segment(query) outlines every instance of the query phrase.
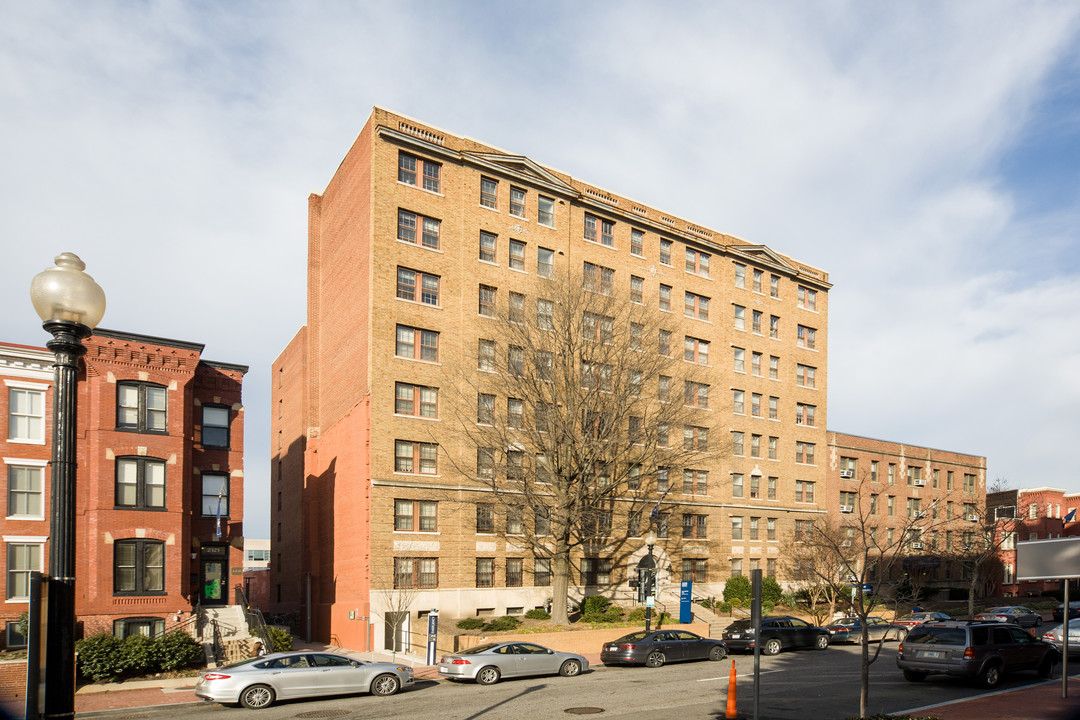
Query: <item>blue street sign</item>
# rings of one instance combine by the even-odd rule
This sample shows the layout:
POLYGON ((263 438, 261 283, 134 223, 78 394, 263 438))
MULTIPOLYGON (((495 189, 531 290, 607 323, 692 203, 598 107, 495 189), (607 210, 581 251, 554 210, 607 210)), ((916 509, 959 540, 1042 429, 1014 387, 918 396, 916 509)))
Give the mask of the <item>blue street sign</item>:
POLYGON ((679 622, 683 624, 688 624, 693 621, 692 600, 692 581, 682 581, 680 588, 680 618, 679 622))

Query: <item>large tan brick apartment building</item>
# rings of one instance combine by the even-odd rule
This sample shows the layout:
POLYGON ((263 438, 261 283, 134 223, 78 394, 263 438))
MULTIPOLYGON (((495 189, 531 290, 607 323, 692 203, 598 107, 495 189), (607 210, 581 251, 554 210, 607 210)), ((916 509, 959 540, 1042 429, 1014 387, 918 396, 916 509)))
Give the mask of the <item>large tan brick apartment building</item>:
MULTIPOLYGON (((323 193, 309 198, 308 318, 273 366, 271 606, 275 612, 298 612, 303 633, 349 647, 406 649, 409 626, 434 607, 449 617, 522 612, 550 599, 550 565, 501 533, 503 519, 483 517, 481 487, 447 455, 466 455, 446 399, 460 372, 485 369, 485 345, 496 310, 515 303, 531 313, 542 280, 561 272, 582 273, 657 308, 664 320, 657 347, 705 371, 708 430, 722 448, 694 476, 666 496, 674 507, 673 528, 658 540, 661 601, 675 599, 680 579, 694 580, 696 596, 720 595, 726 577, 758 568, 783 580, 782 547, 793 539, 798 524, 837 510, 839 476, 829 473, 831 451, 826 431, 829 274, 770 248, 720 233, 516 155, 376 108, 323 193)), ((601 592, 630 603, 629 569, 646 553, 644 539, 629 538, 638 548, 626 558, 575 557, 571 574, 571 598, 601 592)))
MULTIPOLYGON (((201 344, 99 329, 87 341, 78 386, 76 506, 76 614, 83 636, 100 632, 157 634, 188 621, 195 606, 228 604, 232 587, 243 580, 243 410, 241 392, 245 366, 203 360, 201 344)), ((5 624, 5 644, 17 646, 26 642, 18 633, 18 616, 29 609, 29 572, 47 570, 51 492, 49 464, 52 426, 53 354, 44 348, 0 343, 0 452, 7 484, 0 521, 7 565, 5 602, 0 618, 5 624)))

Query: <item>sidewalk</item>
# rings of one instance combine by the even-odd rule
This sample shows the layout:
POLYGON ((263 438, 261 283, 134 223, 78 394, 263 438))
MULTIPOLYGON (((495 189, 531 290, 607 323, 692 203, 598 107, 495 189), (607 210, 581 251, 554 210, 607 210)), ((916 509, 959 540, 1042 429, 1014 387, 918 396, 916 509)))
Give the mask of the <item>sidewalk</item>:
POLYGON ((971 699, 936 705, 930 705, 912 709, 912 715, 923 715, 949 720, 1080 720, 1080 676, 1072 674, 1069 679, 1067 699, 1062 697, 1062 682, 1060 678, 1020 688, 1003 690, 971 699))

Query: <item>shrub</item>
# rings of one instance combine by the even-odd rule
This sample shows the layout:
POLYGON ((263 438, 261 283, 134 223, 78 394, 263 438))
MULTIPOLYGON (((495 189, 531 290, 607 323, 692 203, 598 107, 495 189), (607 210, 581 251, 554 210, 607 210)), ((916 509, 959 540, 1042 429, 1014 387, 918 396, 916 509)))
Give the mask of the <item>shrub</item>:
POLYGON ((724 600, 736 606, 743 607, 749 604, 751 597, 751 584, 749 578, 740 574, 731 576, 725 584, 723 594, 724 600))
POLYGON ((732 604, 729 602, 716 603, 715 608, 721 612, 730 614, 732 611, 732 604))
POLYGON ((101 633, 81 640, 76 643, 78 669, 83 676, 99 682, 112 680, 120 675, 124 669, 122 662, 122 649, 123 641, 109 633, 101 633))
POLYGON ((644 620, 646 612, 646 608, 642 607, 636 607, 629 611, 626 616, 626 620, 629 622, 641 622, 644 620))
POLYGON ((475 617, 468 618, 465 618, 457 622, 456 627, 463 630, 473 630, 482 628, 485 623, 481 618, 475 617))
POLYGON ((483 625, 482 629, 486 631, 497 632, 511 631, 516 629, 521 623, 520 619, 514 616, 506 615, 492 620, 483 625))
MULTIPOLYGON (((191 636, 179 629, 165 634, 155 641, 158 666, 161 670, 170 671, 182 669, 201 662, 205 657, 201 645, 191 636)), ((291 646, 291 636, 288 644, 291 646)), ((270 635, 273 639, 273 631, 270 635)))
POLYGON ((611 600, 601 595, 586 596, 581 604, 582 621, 591 622, 601 621, 604 614, 611 604, 611 600))
POLYGON ((596 621, 603 622, 621 622, 624 610, 620 607, 612 605, 602 612, 596 621))
POLYGON ((783 596, 783 590, 775 578, 766 576, 762 579, 761 588, 762 603, 774 606, 781 603, 783 596))
POLYGON ((528 619, 539 620, 549 620, 551 616, 548 612, 541 608, 535 608, 526 612, 524 616, 528 619))
POLYGON ((155 672, 159 667, 157 658, 156 645, 155 641, 148 636, 140 634, 132 634, 123 639, 117 663, 123 671, 130 671, 134 674, 145 674, 155 672))

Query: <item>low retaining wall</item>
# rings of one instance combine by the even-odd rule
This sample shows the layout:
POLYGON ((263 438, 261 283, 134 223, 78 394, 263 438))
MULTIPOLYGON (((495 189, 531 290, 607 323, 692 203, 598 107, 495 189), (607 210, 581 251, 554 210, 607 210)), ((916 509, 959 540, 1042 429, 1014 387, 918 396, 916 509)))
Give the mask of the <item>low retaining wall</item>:
MULTIPOLYGON (((455 635, 453 645, 455 652, 487 642, 515 641, 535 643, 554 650, 582 654, 598 654, 605 643, 644 628, 638 627, 608 628, 583 630, 571 630, 537 633, 498 633, 471 635, 455 635)), ((701 622, 688 624, 664 624, 663 629, 682 629, 707 637, 709 633, 709 624, 701 622)))

